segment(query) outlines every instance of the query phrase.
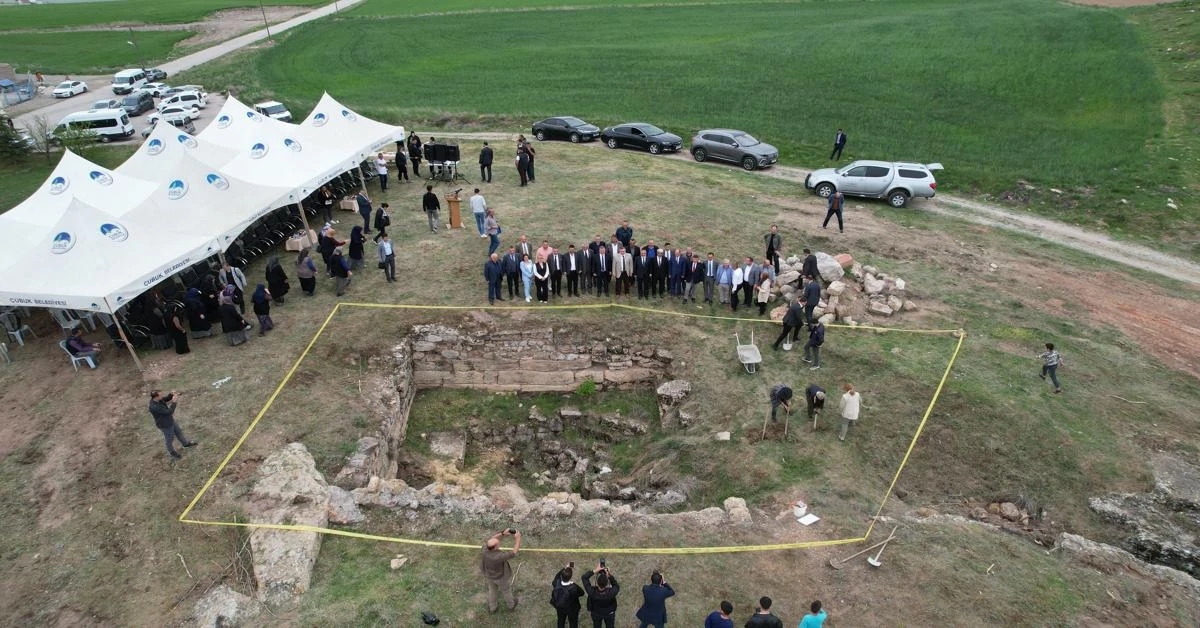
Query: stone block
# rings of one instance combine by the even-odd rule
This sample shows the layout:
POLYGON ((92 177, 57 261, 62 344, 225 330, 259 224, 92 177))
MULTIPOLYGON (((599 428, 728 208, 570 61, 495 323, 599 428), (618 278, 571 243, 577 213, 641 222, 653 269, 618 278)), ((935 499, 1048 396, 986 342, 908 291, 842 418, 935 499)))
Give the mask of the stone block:
POLYGON ((460 372, 456 371, 444 380, 457 386, 479 386, 497 383, 498 376, 496 372, 476 371, 464 371, 460 372))
POLYGON ((649 381, 653 380, 655 376, 655 372, 644 368, 633 367, 617 371, 606 371, 604 374, 604 381, 609 383, 620 384, 649 381))
POLYGON ((429 446, 432 454, 452 459, 457 469, 461 469, 464 463, 467 440, 464 434, 456 432, 435 432, 428 435, 429 446))
POLYGON ((419 388, 424 387, 435 387, 442 386, 445 382, 445 372, 438 370, 420 370, 414 369, 412 376, 412 381, 413 385, 419 388))
POLYGON ((497 383, 503 385, 526 385, 557 386, 574 384, 575 380, 574 373, 570 371, 563 371, 547 372, 523 370, 513 370, 498 372, 497 383))

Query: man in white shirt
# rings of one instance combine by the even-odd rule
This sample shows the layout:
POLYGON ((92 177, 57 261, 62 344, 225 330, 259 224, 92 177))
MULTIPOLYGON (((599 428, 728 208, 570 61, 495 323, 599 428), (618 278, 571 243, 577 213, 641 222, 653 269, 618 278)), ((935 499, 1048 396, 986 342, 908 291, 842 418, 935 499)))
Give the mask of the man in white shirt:
POLYGON ((484 238, 488 237, 485 231, 485 224, 486 214, 488 207, 486 201, 480 192, 480 188, 475 188, 473 196, 470 197, 470 203, 477 226, 480 237, 484 238))
POLYGON ((841 400, 840 405, 842 420, 839 435, 839 440, 844 441, 850 426, 858 420, 861 403, 861 395, 855 391, 851 384, 845 383, 843 386, 844 393, 841 400))
POLYGON ((377 173, 379 180, 381 191, 387 191, 388 175, 387 163, 382 153, 379 153, 375 162, 377 173))
MULTIPOLYGON (((732 311, 736 312, 738 307, 739 301, 738 293, 744 281, 744 268, 740 265, 733 268, 730 292, 730 302, 732 311)), ((749 305, 748 300, 746 305, 749 305)))

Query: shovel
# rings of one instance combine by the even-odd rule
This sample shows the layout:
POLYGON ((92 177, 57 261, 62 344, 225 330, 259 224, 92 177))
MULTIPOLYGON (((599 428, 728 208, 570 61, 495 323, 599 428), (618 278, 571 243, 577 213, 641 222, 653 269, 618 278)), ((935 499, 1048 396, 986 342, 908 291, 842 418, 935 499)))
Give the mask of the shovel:
MULTIPOLYGON (((877 553, 874 557, 868 557, 867 561, 871 566, 876 567, 880 567, 882 563, 881 564, 880 558, 884 550, 886 549, 887 541, 885 541, 882 545, 877 553)), ((889 541, 891 540, 889 536, 889 541)))
POLYGON ((790 412, 791 414, 790 407, 787 410, 785 418, 785 424, 784 439, 786 442, 788 433, 788 428, 790 421, 790 412))
POLYGON ((851 559, 861 555, 884 545, 894 538, 895 532, 899 529, 897 525, 893 530, 889 537, 883 541, 867 547, 843 559, 839 560, 835 558, 831 558, 829 562, 829 566, 835 569, 839 570, 843 568, 845 563, 851 559))

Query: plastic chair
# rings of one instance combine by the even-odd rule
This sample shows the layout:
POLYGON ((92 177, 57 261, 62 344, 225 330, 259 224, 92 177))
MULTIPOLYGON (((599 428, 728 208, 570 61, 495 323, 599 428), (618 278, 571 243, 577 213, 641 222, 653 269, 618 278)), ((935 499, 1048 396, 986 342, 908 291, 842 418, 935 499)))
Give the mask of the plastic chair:
POLYGON ((77 327, 81 326, 81 321, 70 317, 64 310, 56 309, 49 309, 48 311, 53 320, 58 323, 64 332, 68 335, 77 327))
POLYGON ((12 361, 5 343, 0 342, 0 357, 8 364, 12 364, 12 361))
POLYGON ((19 346, 24 346, 24 340, 23 335, 27 332, 31 334, 36 338, 36 334, 28 324, 22 323, 16 314, 12 312, 6 312, 0 315, 0 320, 8 334, 17 340, 19 346))
POLYGON ((73 367, 77 373, 80 362, 85 362, 93 369, 97 368, 92 356, 77 356, 71 353, 67 346, 67 340, 61 340, 58 344, 62 350, 70 357, 73 367))
POLYGON ((95 313, 89 311, 75 310, 66 310, 67 315, 72 319, 85 322, 92 331, 96 331, 95 313))

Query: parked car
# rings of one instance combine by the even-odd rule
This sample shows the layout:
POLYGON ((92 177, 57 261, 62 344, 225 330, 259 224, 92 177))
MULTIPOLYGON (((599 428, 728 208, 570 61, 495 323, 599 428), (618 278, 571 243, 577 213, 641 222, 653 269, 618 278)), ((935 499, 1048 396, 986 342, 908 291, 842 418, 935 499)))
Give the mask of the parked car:
POLYGON ((778 149, 769 144, 763 143, 743 131, 728 129, 700 130, 692 139, 692 155, 697 162, 713 159, 740 164, 745 170, 750 171, 775 164, 778 160, 778 149))
POLYGON ((148 80, 146 76, 145 71, 140 69, 128 69, 115 73, 112 80, 112 87, 114 94, 119 95, 129 94, 142 87, 148 80))
POLYGON ((150 83, 146 83, 141 89, 150 93, 153 97, 158 98, 162 96, 165 91, 172 89, 168 84, 159 82, 154 82, 150 83))
POLYGON ((549 118, 533 123, 531 130, 534 137, 541 141, 549 139, 558 139, 569 140, 574 143, 587 142, 597 138, 600 134, 599 128, 576 117, 564 116, 549 118))
POLYGON ((73 80, 61 82, 52 92, 53 97, 58 98, 68 98, 88 91, 87 85, 81 81, 73 80))
POLYGON ((886 198, 893 207, 903 208, 911 197, 934 198, 936 189, 936 181, 931 171, 944 169, 940 163, 920 164, 904 162, 893 162, 858 160, 840 168, 818 169, 805 178, 805 188, 814 190, 820 197, 828 197, 837 189, 844 194, 872 198, 886 198))
POLYGON ((156 123, 160 120, 165 120, 169 122, 180 120, 192 121, 198 119, 200 114, 197 107, 186 105, 172 105, 164 107, 160 107, 158 111, 148 116, 149 123, 156 123))
POLYGON ((161 109, 167 106, 180 105, 187 105, 196 107, 202 109, 207 106, 206 94, 200 92, 195 90, 189 90, 176 93, 162 98, 158 106, 161 109))
POLYGON ((111 109, 91 110, 69 114, 62 119, 50 133, 50 139, 54 140, 56 135, 68 129, 83 130, 99 141, 106 142, 127 138, 134 134, 134 128, 124 110, 119 109, 111 109))
POLYGON ((254 104, 254 110, 261 114, 271 118, 285 122, 291 122, 293 118, 291 113, 285 105, 276 101, 267 101, 254 104))
POLYGON ((124 109, 130 116, 136 116, 146 111, 155 110, 155 104, 152 94, 148 91, 144 90, 140 90, 132 93, 123 98, 118 107, 124 109))
POLYGON ((648 150, 652 154, 682 150, 682 139, 678 136, 667 132, 651 124, 639 123, 628 123, 606 128, 601 132, 600 137, 608 147, 614 149, 620 146, 630 147, 648 150))
MULTIPOLYGON (((189 120, 179 118, 162 121, 169 124, 186 132, 194 135, 196 131, 194 124, 189 120)), ((141 132, 141 137, 146 138, 151 134, 159 119, 153 119, 141 132)))
POLYGON ((202 86, 196 85, 179 85, 181 86, 171 87, 164 91, 161 95, 164 98, 175 95, 175 94, 188 91, 194 91, 198 92, 206 99, 208 94, 203 90, 202 86))
POLYGON ((161 81, 166 79, 168 75, 166 72, 158 68, 144 69, 147 81, 161 81))
POLYGON ((90 109, 118 109, 122 108, 120 100, 115 99, 96 100, 90 107, 90 109))

